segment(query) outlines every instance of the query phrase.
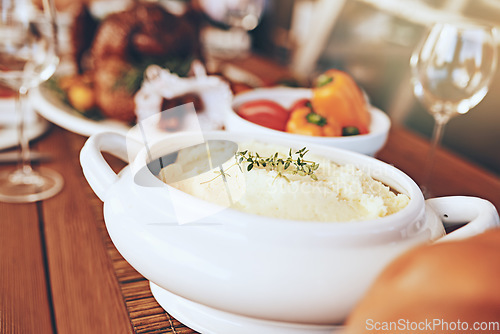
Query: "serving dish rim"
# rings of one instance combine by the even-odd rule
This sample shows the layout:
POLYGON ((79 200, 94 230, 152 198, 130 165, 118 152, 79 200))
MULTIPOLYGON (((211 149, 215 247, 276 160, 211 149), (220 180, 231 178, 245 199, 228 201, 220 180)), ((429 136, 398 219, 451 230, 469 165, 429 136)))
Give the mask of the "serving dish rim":
MULTIPOLYGON (((220 208, 225 212, 224 224, 228 224, 244 226, 288 226, 295 229, 312 229, 325 232, 332 231, 338 232, 343 231, 349 234, 354 232, 359 233, 359 229, 366 229, 367 233, 387 231, 410 224, 415 220, 420 220, 425 212, 425 204, 423 195, 416 183, 406 174, 392 165, 372 157, 359 153, 340 148, 317 144, 308 143, 307 148, 314 154, 323 156, 331 161, 336 162, 332 158, 315 151, 325 150, 331 154, 340 153, 344 156, 361 161, 352 165, 366 172, 366 168, 360 168, 360 165, 367 166, 371 163, 381 167, 384 176, 389 177, 394 184, 389 184, 374 177, 377 180, 390 187, 397 185, 404 188, 404 192, 410 199, 408 205, 399 211, 390 215, 373 219, 342 222, 328 222, 284 219, 244 212, 233 208, 224 207, 196 197, 180 190, 162 181, 147 168, 147 172, 153 177, 157 187, 163 187, 192 203, 197 207, 206 206, 213 209, 220 208)), ((171 136, 175 137, 182 136, 190 137, 190 132, 181 132, 156 141, 147 149, 143 147, 132 163, 136 165, 133 174, 147 165, 148 149, 155 150, 164 141, 169 140, 171 136), (138 162, 140 158, 144 159, 138 162)), ((205 139, 210 140, 212 136, 235 136, 249 138, 255 138, 255 134, 247 132, 210 131, 204 133, 205 139)), ((265 139, 271 139, 274 144, 286 142, 293 148, 304 147, 304 142, 284 140, 278 136, 270 136, 265 139)), ((173 153, 176 149, 163 148, 163 155, 154 155, 158 157, 173 153)), ((234 140, 242 143, 244 139, 234 140)), ((136 175, 130 175, 133 180, 136 175)), ((133 181, 139 187, 144 187, 133 181)))

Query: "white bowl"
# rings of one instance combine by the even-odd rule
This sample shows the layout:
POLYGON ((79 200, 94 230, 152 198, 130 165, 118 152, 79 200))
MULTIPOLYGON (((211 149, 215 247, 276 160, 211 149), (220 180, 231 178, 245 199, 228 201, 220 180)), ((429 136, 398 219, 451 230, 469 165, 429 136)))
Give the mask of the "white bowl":
MULTIPOLYGON (((104 202, 104 217, 109 234, 116 248, 129 263, 150 281, 154 296, 167 311, 186 325, 204 333, 279 333, 292 334, 329 333, 343 321, 380 271, 394 258, 411 247, 439 239, 445 234, 440 217, 453 222, 473 219, 469 224, 444 237, 449 239, 474 235, 499 224, 495 207, 485 200, 467 197, 449 197, 425 201, 419 188, 407 175, 393 167, 369 156, 331 147, 307 145, 312 154, 322 155, 339 164, 351 164, 411 198, 407 207, 392 215, 374 220, 344 223, 329 223, 294 221, 263 217, 217 206, 184 193, 160 181, 147 166, 148 162, 199 142, 199 137, 191 133, 178 133, 144 147, 116 133, 102 133, 90 137, 82 149, 80 158, 84 174, 93 190, 104 202), (126 160, 131 157, 130 164, 117 176, 101 155, 102 150, 126 160), (178 213, 185 214, 196 213, 200 219, 194 223, 178 224, 178 213)), ((258 134, 237 134, 229 132, 204 133, 205 140, 228 140, 236 143, 260 138, 258 134)), ((304 146, 302 142, 289 142, 285 137, 267 137, 266 142, 297 148, 304 146)))
POLYGON ((370 110, 371 118, 370 131, 368 134, 360 135, 333 137, 318 137, 294 134, 276 130, 265 127, 246 120, 239 116, 235 111, 242 104, 249 101, 264 99, 271 100, 280 104, 285 108, 289 108, 296 101, 303 98, 312 98, 312 89, 300 88, 276 87, 274 88, 262 88, 256 89, 236 95, 233 100, 232 109, 227 110, 225 126, 228 131, 239 132, 251 132, 263 135, 274 135, 282 137, 289 140, 302 141, 307 143, 320 144, 345 149, 364 154, 374 156, 384 145, 387 139, 391 124, 390 119, 384 112, 372 106, 370 110))

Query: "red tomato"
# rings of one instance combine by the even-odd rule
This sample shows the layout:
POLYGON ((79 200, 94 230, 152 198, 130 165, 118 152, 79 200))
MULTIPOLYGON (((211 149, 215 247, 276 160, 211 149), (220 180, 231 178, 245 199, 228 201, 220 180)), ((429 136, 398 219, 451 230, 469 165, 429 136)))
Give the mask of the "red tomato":
POLYGON ((287 120, 288 122, 289 115, 288 111, 278 103, 268 100, 254 100, 241 104, 237 109, 237 114, 241 117, 251 122, 276 130, 285 131, 287 120))
POLYGON ((294 111, 296 109, 301 108, 307 105, 307 103, 310 103, 310 100, 306 98, 302 98, 294 102, 290 108, 290 112, 294 111))

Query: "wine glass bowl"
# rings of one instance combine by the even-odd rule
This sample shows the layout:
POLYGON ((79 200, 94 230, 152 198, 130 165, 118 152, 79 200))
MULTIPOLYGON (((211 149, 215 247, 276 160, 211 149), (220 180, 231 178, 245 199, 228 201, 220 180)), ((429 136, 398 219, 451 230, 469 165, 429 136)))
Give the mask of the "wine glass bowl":
POLYGON ((454 116, 466 113, 480 102, 488 92, 489 85, 497 66, 497 45, 495 28, 484 23, 464 21, 451 23, 437 23, 432 26, 428 35, 417 47, 411 57, 410 62, 412 73, 412 82, 414 94, 422 103, 435 120, 432 142, 423 183, 424 193, 428 193, 433 162, 436 149, 440 143, 445 125, 454 116))
POLYGON ((55 8, 52 0, 37 1, 23 0, 1 0, 0 5, 0 65, 0 82, 17 92, 16 111, 19 115, 18 128, 18 136, 20 151, 20 159, 18 168, 13 171, 1 171, 0 176, 0 201, 11 202, 33 202, 53 196, 61 190, 63 183, 62 177, 54 171, 44 168, 32 169, 30 162, 29 142, 25 135, 25 113, 27 106, 27 97, 29 90, 49 78, 55 71, 59 61, 57 53, 57 31, 55 22, 55 8))
POLYGON ((28 89, 35 86, 51 77, 57 67, 58 61, 56 39, 56 28, 51 14, 40 11, 35 4, 27 5, 31 1, 21 0, 18 5, 14 0, 7 0, 0 5, 1 16, 0 23, 0 29, 2 37, 0 44, 0 81, 17 91, 21 87, 28 89))
POLYGON ((265 0, 200 0, 199 3, 204 12, 213 20, 228 27, 234 27, 249 31, 257 27, 261 16, 265 6, 265 0))
POLYGON ((204 48, 205 56, 209 61, 209 66, 217 67, 218 60, 235 58, 247 54, 251 47, 251 37, 248 32, 256 28, 260 22, 263 13, 265 9, 266 0, 199 0, 199 7, 214 26, 206 26, 201 35, 201 40, 204 48), (210 65, 210 61, 215 63, 210 65))

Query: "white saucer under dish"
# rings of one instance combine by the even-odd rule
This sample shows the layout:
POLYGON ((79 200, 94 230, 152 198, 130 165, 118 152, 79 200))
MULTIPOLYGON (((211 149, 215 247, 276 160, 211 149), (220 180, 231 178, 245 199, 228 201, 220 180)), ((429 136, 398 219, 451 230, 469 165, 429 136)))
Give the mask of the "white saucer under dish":
POLYGON ((262 334, 340 334, 342 330, 342 326, 328 325, 310 325, 291 323, 272 321, 247 317, 219 310, 188 300, 159 287, 157 284, 150 282, 151 291, 154 297, 160 305, 163 308, 176 319, 185 325, 203 334, 253 334, 257 333, 262 334))

